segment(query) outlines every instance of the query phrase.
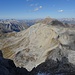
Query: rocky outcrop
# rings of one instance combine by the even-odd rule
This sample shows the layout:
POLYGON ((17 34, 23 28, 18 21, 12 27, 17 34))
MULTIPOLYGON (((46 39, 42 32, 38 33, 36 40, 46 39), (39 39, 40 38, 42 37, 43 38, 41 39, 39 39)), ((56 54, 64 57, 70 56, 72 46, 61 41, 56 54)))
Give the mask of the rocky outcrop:
MULTIPOLYGON (((34 25, 30 27, 26 30, 16 33, 15 32, 13 33, 8 33, 4 38, 4 34, 0 40, 0 49, 1 49, 3 53, 5 58, 9 58, 13 60, 15 62, 16 66, 23 67, 30 71, 31 70, 35 67, 36 67, 40 64, 44 62, 45 62, 46 59, 50 59, 54 61, 58 61, 55 59, 59 59, 57 60, 61 61, 62 57, 66 57, 71 64, 75 65, 75 60, 74 62, 75 58, 75 28, 71 28, 63 26, 62 25, 61 27, 62 23, 57 21, 57 20, 55 21, 51 19, 49 24, 44 24, 44 23, 41 22, 34 25)), ((48 23, 50 21, 46 22, 48 23)))
POLYGON ((55 62, 54 60, 51 59, 48 59, 44 62, 40 64, 35 68, 33 68, 30 72, 26 70, 26 69, 21 67, 21 68, 15 66, 14 62, 12 60, 3 58, 2 52, 0 50, 0 75, 75 75, 75 65, 74 65, 70 63, 69 62, 67 58, 66 57, 62 57, 62 58, 60 61, 57 57, 55 62))
POLYGON ((75 73, 75 65, 72 64, 67 61, 69 60, 65 57, 64 56, 60 62, 57 58, 57 61, 51 60, 47 60, 43 63, 42 63, 32 70, 31 73, 33 75, 74 75, 75 73))
POLYGON ((55 19, 53 19, 49 17, 46 18, 41 21, 39 21, 39 23, 48 24, 46 25, 51 24, 51 22, 55 19))
POLYGON ((0 53, 0 75, 29 75, 29 72, 24 68, 20 68, 15 66, 14 62, 12 60, 3 58, 2 55, 3 57, 1 50, 0 53))
POLYGON ((13 31, 17 32, 27 29, 29 26, 28 27, 26 23, 17 22, 13 21, 14 22, 6 21, 8 22, 4 22, 0 23, 0 35, 2 33, 6 33, 13 32, 13 31))

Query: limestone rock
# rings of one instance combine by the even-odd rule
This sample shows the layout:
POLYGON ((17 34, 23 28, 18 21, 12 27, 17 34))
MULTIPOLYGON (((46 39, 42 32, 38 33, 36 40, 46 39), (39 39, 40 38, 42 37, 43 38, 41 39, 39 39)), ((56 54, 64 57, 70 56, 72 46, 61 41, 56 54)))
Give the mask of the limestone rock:
POLYGON ((71 28, 59 25, 50 25, 52 24, 52 20, 50 20, 50 24, 38 23, 30 27, 26 30, 16 33, 16 32, 9 33, 5 36, 3 35, 2 37, 4 38, 0 38, 0 49, 1 49, 3 53, 5 58, 9 58, 13 60, 14 60, 15 64, 20 67, 24 67, 30 71, 31 70, 33 69, 31 68, 37 67, 39 64, 44 62, 47 58, 50 59, 54 60, 55 61, 57 57, 60 61, 64 56, 67 57, 69 60, 69 62, 75 64, 75 62, 72 60, 75 60, 74 56, 75 44, 75 29, 73 28, 71 28))

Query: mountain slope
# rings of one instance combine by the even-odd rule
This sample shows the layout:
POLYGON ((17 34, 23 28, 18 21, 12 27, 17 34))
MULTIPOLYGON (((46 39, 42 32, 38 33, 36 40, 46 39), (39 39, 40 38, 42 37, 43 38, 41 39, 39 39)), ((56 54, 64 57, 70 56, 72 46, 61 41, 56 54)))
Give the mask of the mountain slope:
POLYGON ((24 22, 23 22, 16 20, 1 20, 0 23, 0 33, 4 33, 13 32, 13 31, 18 32, 22 30, 27 29, 29 26, 24 22))
POLYGON ((32 70, 32 68, 36 67, 38 65, 43 62, 47 59, 57 60, 56 59, 57 57, 60 61, 62 56, 65 56, 70 60, 68 61, 74 64, 75 64, 73 60, 74 59, 74 56, 73 55, 75 47, 74 48, 75 42, 74 44, 75 38, 74 40, 75 36, 75 29, 73 28, 67 28, 69 27, 65 28, 64 26, 58 25, 51 25, 53 20, 50 21, 51 24, 47 25, 49 24, 38 23, 30 27, 26 30, 16 33, 14 32, 10 33, 9 32, 7 36, 6 34, 6 37, 0 39, 0 48, 3 52, 4 53, 4 57, 8 58, 13 59, 16 65, 18 66, 27 68, 28 70, 32 70), (72 57, 73 59, 71 59, 72 57), (57 53, 58 52, 60 53, 57 53), (71 55, 71 58, 70 57, 71 55))

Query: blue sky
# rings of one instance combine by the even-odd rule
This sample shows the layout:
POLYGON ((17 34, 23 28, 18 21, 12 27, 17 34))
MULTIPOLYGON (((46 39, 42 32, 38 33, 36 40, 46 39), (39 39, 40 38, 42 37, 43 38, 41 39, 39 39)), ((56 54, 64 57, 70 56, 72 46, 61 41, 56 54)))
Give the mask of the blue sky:
POLYGON ((11 19, 9 18, 20 19, 31 19, 40 18, 44 18, 48 16, 52 17, 53 18, 75 18, 75 0, 0 0, 0 19, 4 19, 8 18, 11 19))

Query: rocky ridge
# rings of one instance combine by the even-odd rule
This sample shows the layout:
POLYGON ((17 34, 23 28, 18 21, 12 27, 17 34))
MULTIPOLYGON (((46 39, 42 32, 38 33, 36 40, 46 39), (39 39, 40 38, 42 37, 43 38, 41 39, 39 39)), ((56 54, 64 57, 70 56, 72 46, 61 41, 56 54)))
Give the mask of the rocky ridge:
POLYGON ((8 35, 6 35, 6 37, 0 39, 0 49, 1 49, 3 53, 5 58, 9 58, 13 60, 15 62, 16 66, 23 67, 30 71, 31 70, 35 67, 36 67, 40 64, 44 62, 45 62, 45 60, 49 59, 50 61, 50 59, 56 62, 57 60, 62 61, 62 58, 65 57, 68 59, 68 62, 74 65, 75 65, 75 60, 74 62, 75 58, 75 29, 73 28, 66 27, 64 24, 56 20, 52 20, 52 18, 50 21, 46 21, 45 19, 46 24, 41 22, 38 23, 30 27, 26 30, 22 31, 18 33, 8 33, 8 35))
POLYGON ((31 71, 27 71, 26 69, 22 67, 20 68, 21 67, 16 67, 13 61, 12 60, 3 58, 3 55, 0 49, 0 75, 74 75, 75 73, 75 65, 72 64, 67 61, 69 60, 65 57, 64 56, 60 62, 57 58, 57 61, 51 60, 52 59, 47 60, 44 62, 38 65, 37 67, 32 69, 31 71))

